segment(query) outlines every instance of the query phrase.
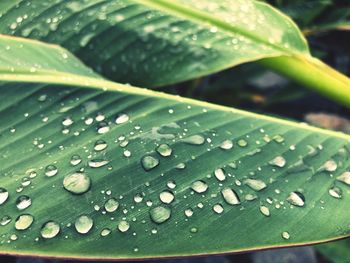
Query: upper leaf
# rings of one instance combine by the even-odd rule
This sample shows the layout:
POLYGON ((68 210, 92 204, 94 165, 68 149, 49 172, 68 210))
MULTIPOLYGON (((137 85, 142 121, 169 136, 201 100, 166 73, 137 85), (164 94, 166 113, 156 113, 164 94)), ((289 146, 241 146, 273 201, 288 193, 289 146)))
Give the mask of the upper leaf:
POLYGON ((229 108, 105 81, 94 76, 88 77, 86 69, 65 50, 31 41, 0 36, 0 65, 10 64, 14 69, 0 70, 0 212, 0 253, 57 257, 102 258, 148 258, 222 253, 321 242, 349 235, 348 213, 349 193, 349 136, 287 121, 229 108), (64 62, 58 63, 50 58, 59 58, 66 54, 64 62))
POLYGON ((190 0, 167 1, 163 0, 80 0, 72 1, 58 0, 52 1, 27 0, 23 1, 0 1, 0 33, 9 34, 38 39, 62 45, 75 54, 88 65, 109 78, 120 82, 151 86, 157 86, 181 81, 212 73, 238 64, 263 58, 297 54, 308 54, 307 44, 297 27, 290 19, 268 5, 260 1, 242 0, 190 0))

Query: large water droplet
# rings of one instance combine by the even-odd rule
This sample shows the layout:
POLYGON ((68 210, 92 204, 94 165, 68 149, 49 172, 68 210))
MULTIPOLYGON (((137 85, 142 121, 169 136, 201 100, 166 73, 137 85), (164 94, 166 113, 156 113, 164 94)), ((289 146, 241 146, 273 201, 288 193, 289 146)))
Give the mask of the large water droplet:
POLYGON ((188 144, 195 145, 200 145, 204 144, 205 140, 205 138, 203 136, 199 135, 194 135, 190 136, 186 138, 182 139, 182 142, 184 142, 188 144))
POLYGON ((291 192, 288 197, 287 200, 289 203, 295 206, 299 206, 300 207, 304 206, 305 202, 305 198, 303 194, 299 192, 295 191, 296 192, 291 192))
POLYGON ((119 206, 119 202, 114 198, 111 198, 109 199, 105 202, 104 207, 106 211, 111 213, 112 212, 113 212, 117 210, 119 206))
POLYGON ((331 196, 337 199, 343 198, 342 197, 342 190, 338 187, 335 186, 331 188, 330 187, 329 191, 328 191, 331 196))
POLYGON ((337 168, 337 163, 333 160, 330 160, 326 161, 320 169, 322 171, 324 170, 330 172, 334 172, 337 168))
POLYGON ((147 171, 151 170, 157 166, 159 165, 159 160, 152 156, 146 155, 148 156, 144 156, 141 160, 142 167, 147 171))
POLYGON ((226 140, 222 142, 220 146, 221 149, 228 150, 233 148, 233 142, 230 140, 226 140))
POLYGON ((67 127, 73 124, 74 122, 70 117, 67 117, 62 121, 62 125, 67 127))
POLYGON ((7 198, 8 200, 9 195, 8 191, 4 188, 0 187, 0 205, 1 205, 6 202, 7 198))
POLYGON ((244 184, 245 184, 251 188, 252 189, 256 191, 260 191, 267 187, 266 183, 261 180, 255 179, 246 179, 245 181, 244 179, 244 184))
POLYGON ((220 204, 215 204, 213 207, 213 211, 218 214, 219 214, 223 213, 224 209, 222 205, 220 204))
POLYGON ((166 204, 170 204, 174 199, 175 198, 172 192, 168 191, 164 191, 160 193, 159 197, 162 202, 166 204))
POLYGON ((350 185, 350 172, 348 171, 347 171, 343 173, 337 177, 335 178, 339 181, 344 183, 348 185, 350 185))
POLYGON ((63 181, 63 185, 66 190, 74 194, 82 194, 86 192, 90 189, 91 181, 89 177, 85 174, 76 172, 78 173, 76 173, 69 175, 66 176, 63 181))
POLYGON ((103 140, 98 140, 95 142, 94 149, 96 151, 101 151, 107 148, 108 144, 103 140))
POLYGON ((263 205, 261 205, 260 208, 260 212, 264 215, 268 217, 270 216, 270 212, 269 208, 263 205))
POLYGON ((16 220, 15 224, 15 228, 18 230, 25 230, 29 228, 32 224, 34 220, 34 217, 32 215, 26 214, 22 214, 24 215, 20 215, 16 220))
POLYGON ((89 167, 94 168, 99 168, 104 166, 108 164, 109 162, 108 160, 100 159, 92 159, 94 160, 90 160, 88 163, 89 167))
POLYGON ((195 192, 199 193, 203 193, 207 191, 208 187, 207 183, 201 180, 199 180, 194 182, 193 182, 191 186, 191 187, 195 192))
POLYGON ((19 210, 23 210, 29 207, 32 203, 32 202, 31 198, 25 195, 21 195, 23 196, 19 196, 16 201, 16 205, 19 210))
POLYGON ((58 172, 58 170, 56 166, 54 165, 48 165, 45 169, 45 174, 47 177, 51 177, 55 176, 58 172))
POLYGON ((118 124, 122 124, 128 121, 129 121, 129 117, 128 115, 123 113, 123 114, 118 115, 115 120, 115 123, 118 124))
POLYGON ((281 168, 285 166, 286 162, 285 158, 281 156, 278 156, 276 157, 268 163, 274 166, 280 167, 281 168))
POLYGON ((224 188, 221 192, 221 193, 223 197, 226 202, 227 203, 231 205, 236 205, 240 204, 240 202, 239 198, 237 194, 233 189, 229 188, 224 188))
POLYGON ((40 231, 42 237, 46 239, 50 239, 55 237, 59 234, 60 230, 60 228, 59 224, 53 221, 47 221, 42 227, 40 231))
POLYGON ((157 150, 157 151, 161 156, 166 157, 170 156, 172 154, 172 150, 168 144, 162 144, 158 146, 156 150, 157 150))
POLYGON ((129 230, 130 226, 130 225, 127 221, 123 220, 119 222, 118 226, 118 230, 121 232, 125 232, 129 230))
POLYGON ((217 179, 217 180, 222 181, 224 181, 226 178, 226 176, 223 169, 221 168, 219 168, 215 170, 214 173, 214 174, 217 179))
POLYGON ((150 211, 150 216, 153 221, 158 224, 160 224, 166 221, 170 218, 171 214, 171 212, 170 208, 159 206, 158 207, 152 208, 150 211))
POLYGON ((85 234, 89 232, 93 226, 93 222, 92 218, 86 215, 82 215, 78 217, 75 222, 75 228, 77 232, 81 234, 85 234))

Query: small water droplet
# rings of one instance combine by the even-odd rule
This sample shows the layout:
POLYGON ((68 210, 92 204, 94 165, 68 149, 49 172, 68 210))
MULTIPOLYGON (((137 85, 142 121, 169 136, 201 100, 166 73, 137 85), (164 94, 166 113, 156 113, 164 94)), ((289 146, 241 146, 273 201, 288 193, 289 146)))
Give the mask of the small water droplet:
POLYGON ((62 125, 66 127, 71 126, 74 122, 70 117, 66 117, 62 122, 62 125))
POLYGON ((251 188, 252 189, 256 191, 260 191, 266 188, 267 187, 266 183, 261 180, 255 179, 246 179, 245 181, 244 179, 244 184, 245 184, 251 188))
POLYGON ((213 207, 213 211, 218 214, 219 214, 223 213, 224 209, 222 205, 220 204, 215 204, 213 207))
POLYGON ((158 149, 156 149, 159 154, 164 157, 167 157, 171 155, 172 154, 172 150, 168 144, 161 144, 156 148, 158 149))
POLYGON ((52 177, 56 175, 57 175, 58 171, 58 168, 54 165, 48 165, 47 167, 46 165, 45 171, 45 175, 48 177, 52 177))
POLYGON ((82 194, 86 192, 90 189, 91 182, 90 177, 83 173, 78 173, 79 172, 69 175, 66 176, 63 181, 63 185, 66 190, 74 194, 82 194))
POLYGON ((16 201, 16 205, 19 210, 23 210, 29 207, 32 203, 32 202, 31 198, 25 195, 21 195, 23 196, 19 196, 16 201))
POLYGON ((237 194, 233 189, 229 188, 224 188, 221 192, 221 193, 223 197, 226 202, 227 203, 231 205, 236 205, 240 204, 240 200, 237 194))
POLYGON ((18 230, 25 230, 29 228, 32 224, 34 220, 34 217, 32 215, 26 214, 22 214, 24 215, 20 215, 16 220, 15 225, 15 229, 18 230))
POLYGON ((136 194, 134 197, 134 199, 135 203, 139 203, 142 202, 143 198, 142 194, 136 194))
POLYGON ((290 239, 290 234, 288 232, 284 231, 285 232, 281 232, 283 233, 281 234, 283 239, 287 239, 286 240, 290 239))
POLYGON ((217 180, 222 181, 224 181, 226 178, 226 176, 223 169, 221 168, 219 168, 215 170, 214 173, 214 174, 217 179, 217 180))
POLYGON ((281 168, 285 166, 286 162, 285 158, 281 156, 278 156, 276 157, 268 163, 271 165, 276 166, 281 168))
POLYGON ((7 216, 3 216, 0 220, 0 224, 1 226, 5 226, 6 225, 12 221, 12 218, 11 217, 6 215, 7 216))
POLYGON ((170 218, 171 214, 171 212, 170 208, 159 206, 158 207, 152 208, 150 211, 150 216, 153 222, 160 224, 166 221, 170 218))
POLYGON ((130 225, 127 221, 123 220, 119 222, 118 226, 118 230, 121 232, 125 232, 129 230, 130 226, 130 225))
POLYGON ((269 217, 270 216, 270 212, 269 208, 263 205, 261 205, 260 208, 260 212, 265 216, 269 217))
POLYGON ((238 146, 242 147, 246 147, 248 144, 249 143, 245 140, 243 139, 239 139, 241 140, 238 140, 237 145, 238 143, 238 146))
POLYGON ((159 165, 159 160, 156 158, 152 156, 146 155, 148 156, 144 156, 141 160, 142 168, 143 166, 144 170, 149 171, 153 169, 154 168, 159 165))
POLYGON ((103 228, 100 234, 102 237, 108 236, 111 232, 112 231, 108 228, 104 228, 104 230, 103 228))
POLYGON ((59 234, 60 230, 60 225, 57 223, 53 221, 47 221, 42 227, 40 231, 41 236, 46 239, 50 239, 55 237, 59 234))
POLYGON ((160 200, 164 203, 166 204, 170 204, 174 199, 175 198, 172 192, 166 190, 166 191, 161 192, 159 196, 160 200))
POLYGON ((182 142, 193 145, 200 145, 204 144, 205 140, 205 138, 203 136, 199 135, 194 135, 190 136, 186 138, 182 139, 182 142))
POLYGON ((337 163, 333 160, 330 160, 326 161, 320 169, 321 171, 324 170, 330 172, 334 172, 337 168, 337 163))
POLYGON ((194 182, 193 182, 191 186, 191 187, 195 192, 199 193, 203 193, 207 191, 208 187, 207 183, 201 180, 199 180, 194 182))
POLYGON ((90 160, 88 163, 89 167, 94 168, 99 168, 104 166, 108 164, 109 162, 108 160, 100 159, 92 159, 94 160, 90 160))
POLYGON ((342 198, 342 192, 341 188, 334 186, 333 187, 328 190, 330 191, 328 191, 331 196, 338 199, 342 198))
POLYGON ((90 231, 93 226, 93 222, 92 218, 86 215, 80 215, 76 220, 74 225, 77 232, 81 234, 86 234, 90 231))
POLYGON ((114 212, 118 209, 119 205, 119 203, 115 198, 111 198, 107 200, 104 205, 105 210, 110 213, 114 212))
POLYGON ((8 200, 9 195, 8 191, 4 188, 0 187, 0 205, 1 205, 6 202, 7 198, 8 200))
POLYGON ((191 217, 193 214, 194 213, 192 209, 190 207, 188 210, 187 208, 184 212, 186 217, 191 217))
POLYGON ((221 143, 220 147, 221 149, 228 150, 233 148, 233 142, 230 140, 225 140, 221 143))
POLYGON ((121 113, 123 114, 118 115, 115 120, 115 123, 118 124, 122 124, 127 122, 128 120, 129 122, 129 116, 127 114, 121 113))
POLYGON ((107 148, 108 144, 103 140, 98 140, 95 142, 94 149, 96 151, 101 151, 107 148))
POLYGON ((72 156, 70 161, 71 165, 75 166, 81 163, 82 161, 81 157, 78 155, 74 155, 72 156))
POLYGON ((303 194, 299 192, 295 191, 296 192, 291 192, 288 197, 287 200, 290 204, 295 205, 293 206, 303 207, 305 203, 305 198, 303 194))

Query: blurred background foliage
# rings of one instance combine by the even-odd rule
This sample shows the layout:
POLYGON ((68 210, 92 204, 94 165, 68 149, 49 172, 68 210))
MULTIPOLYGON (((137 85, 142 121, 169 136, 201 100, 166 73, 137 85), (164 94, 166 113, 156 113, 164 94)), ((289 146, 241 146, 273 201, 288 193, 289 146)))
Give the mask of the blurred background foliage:
MULTIPOLYGON (((299 121, 305 121, 315 125, 330 129, 339 130, 350 133, 350 110, 338 105, 333 102, 292 82, 260 66, 256 63, 249 63, 219 73, 170 86, 161 88, 162 91, 256 112, 266 113, 299 121)), ((350 0, 266 0, 271 4, 284 12, 295 20, 308 40, 312 54, 345 74, 350 75, 350 0)), ((232 262, 263 263, 285 262, 292 263, 301 263, 326 262, 343 263, 350 262, 350 239, 315 246, 280 249, 223 256, 218 256, 195 259, 171 260, 163 260, 169 263, 228 263, 232 262)), ((58 263, 63 261, 8 257, 2 256, 0 259, 0 263, 58 263)), ((153 262, 149 260, 145 262, 153 262)))

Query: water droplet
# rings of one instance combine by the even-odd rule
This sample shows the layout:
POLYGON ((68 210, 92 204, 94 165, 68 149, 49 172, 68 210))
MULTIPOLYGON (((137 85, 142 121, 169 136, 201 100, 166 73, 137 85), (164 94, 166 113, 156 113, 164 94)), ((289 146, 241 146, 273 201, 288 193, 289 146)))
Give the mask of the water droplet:
POLYGON ((198 228, 194 227, 193 226, 190 230, 191 233, 197 233, 198 232, 198 228))
POLYGON ((86 215, 82 215, 78 217, 75 222, 75 228, 77 232, 81 234, 85 234, 89 232, 93 226, 93 222, 92 218, 86 215))
POLYGON ((166 204, 170 204, 174 199, 175 198, 172 192, 166 190, 166 191, 161 192, 159 196, 160 200, 164 203, 166 204))
POLYGON ((97 129, 97 133, 100 134, 104 134, 108 132, 109 132, 110 128, 108 125, 109 124, 105 122, 101 122, 101 124, 100 122, 97 129))
POLYGON ((203 193, 207 191, 208 187, 207 183, 201 180, 199 180, 194 182, 193 182, 191 186, 191 187, 195 192, 199 193, 203 193))
POLYGON ((223 213, 224 209, 222 205, 220 204, 215 204, 213 207, 213 211, 218 214, 219 214, 223 213))
POLYGON ((175 189, 176 188, 176 184, 175 181, 172 180, 167 182, 167 187, 170 189, 175 189))
POLYGON ((105 210, 110 213, 113 212, 114 212, 118 209, 119 205, 119 203, 115 198, 111 198, 107 200, 104 205, 105 210))
POLYGON ((166 221, 170 218, 171 214, 171 212, 170 208, 159 206, 158 207, 152 208, 150 211, 150 216, 154 223, 160 224, 166 221))
POLYGON ((244 184, 245 184, 251 188, 252 189, 256 191, 260 191, 266 188, 267 187, 266 183, 261 180, 255 179, 246 179, 245 181, 244 179, 244 184))
POLYGON ((221 149, 228 150, 233 148, 233 142, 230 140, 226 140, 222 142, 220 146, 221 149))
POLYGON ((147 171, 149 171, 153 169, 154 168, 159 165, 159 160, 152 156, 146 155, 148 156, 144 156, 141 160, 142 167, 147 171))
POLYGON ((42 227, 40 231, 42 237, 46 239, 50 239, 55 237, 59 234, 60 230, 60 225, 57 223, 53 221, 47 221, 42 227))
POLYGON ((222 181, 224 181, 226 178, 224 171, 222 168, 219 168, 215 170, 214 173, 214 174, 217 179, 217 180, 222 181))
POLYGON ((128 120, 129 122, 129 116, 127 114, 121 113, 123 114, 118 115, 115 120, 115 123, 118 124, 122 124, 127 122, 128 120))
POLYGON ((28 214, 22 214, 24 215, 20 215, 16 220, 15 225, 15 229, 20 230, 25 230, 29 228, 32 224, 34 220, 33 216, 28 214))
POLYGON ((119 222, 118 226, 118 230, 121 232, 125 232, 129 230, 130 226, 130 225, 127 221, 123 220, 119 222))
POLYGON ((66 127, 71 126, 74 122, 70 117, 66 117, 62 122, 62 125, 66 127))
POLYGON ((21 195, 23 196, 19 196, 16 201, 16 205, 19 210, 23 210, 29 207, 32 203, 32 202, 31 198, 25 195, 21 195))
POLYGON ((54 165, 48 165, 45 169, 45 174, 47 177, 51 177, 55 176, 58 172, 58 170, 56 166, 54 165))
POLYGON ((0 225, 3 226, 4 226, 11 222, 12 218, 11 217, 6 215, 7 216, 3 216, 0 220, 0 225))
POLYGON ((281 232, 283 233, 281 234, 283 239, 287 239, 286 240, 290 239, 290 234, 288 232, 284 231, 285 232, 281 232))
POLYGON ((89 177, 85 174, 76 172, 78 173, 76 173, 69 175, 66 176, 63 181, 63 185, 66 190, 74 194, 82 194, 86 192, 90 189, 91 181, 89 177))
POLYGON ((184 212, 186 217, 191 217, 193 214, 194 213, 192 209, 190 207, 188 210, 187 208, 184 212))
POLYGON ((107 228, 106 228, 102 229, 102 230, 100 234, 102 237, 108 236, 111 232, 111 230, 107 228))
POLYGON ((278 143, 280 143, 284 142, 284 137, 281 135, 275 135, 273 138, 274 141, 278 143))
POLYGON ((182 139, 182 142, 193 145, 200 145, 204 144, 205 140, 203 136, 199 135, 193 135, 191 136, 190 136, 186 138, 182 139))
POLYGON ((94 149, 96 151, 101 151, 107 148, 108 144, 103 140, 98 140, 95 142, 94 149))
POLYGON ((142 202, 143 198, 142 194, 136 194, 134 197, 134 199, 135 203, 139 203, 142 202))
POLYGON ((238 143, 238 146, 242 147, 246 147, 248 144, 249 143, 245 140, 243 139, 239 139, 241 140, 238 140, 237 145, 238 143))
POLYGON ((281 156, 278 156, 276 157, 268 163, 271 165, 276 166, 281 168, 285 166, 286 162, 285 158, 281 156))
POLYGON ((158 146, 156 150, 157 150, 157 151, 161 156, 166 157, 170 156, 172 154, 172 150, 168 144, 162 144, 158 146))
POLYGON ((8 191, 4 188, 0 187, 0 205, 1 205, 6 202, 7 198, 8 200, 9 195, 8 191))
POLYGON ((221 193, 223 197, 226 202, 227 203, 231 205, 236 205, 240 204, 240 200, 237 194, 233 189, 229 188, 224 188, 221 192, 221 193))
POLYGON ((333 160, 330 160, 326 161, 320 169, 321 171, 324 170, 330 172, 334 172, 337 168, 337 163, 333 160))
POLYGON ((81 163, 82 161, 81 157, 78 155, 74 155, 72 156, 70 161, 71 165, 75 166, 81 163))
POLYGON ((305 202, 305 198, 303 194, 299 192, 295 191, 296 192, 291 192, 288 197, 287 200, 289 203, 295 206, 301 207, 304 206, 305 202))
POLYGON ((328 191, 331 196, 338 199, 342 198, 342 190, 338 187, 335 186, 331 188, 330 187, 329 191, 328 191))
POLYGON ((260 212, 264 215, 268 217, 270 216, 270 212, 269 208, 263 205, 261 205, 260 208, 260 212))
POLYGON ((89 167, 94 168, 99 168, 104 166, 108 164, 109 162, 108 160, 98 159, 92 159, 94 160, 90 160, 88 163, 89 167))
POLYGON ((343 173, 337 177, 336 176, 336 180, 337 180, 344 183, 348 185, 350 185, 350 172, 348 171, 347 171, 343 173))

